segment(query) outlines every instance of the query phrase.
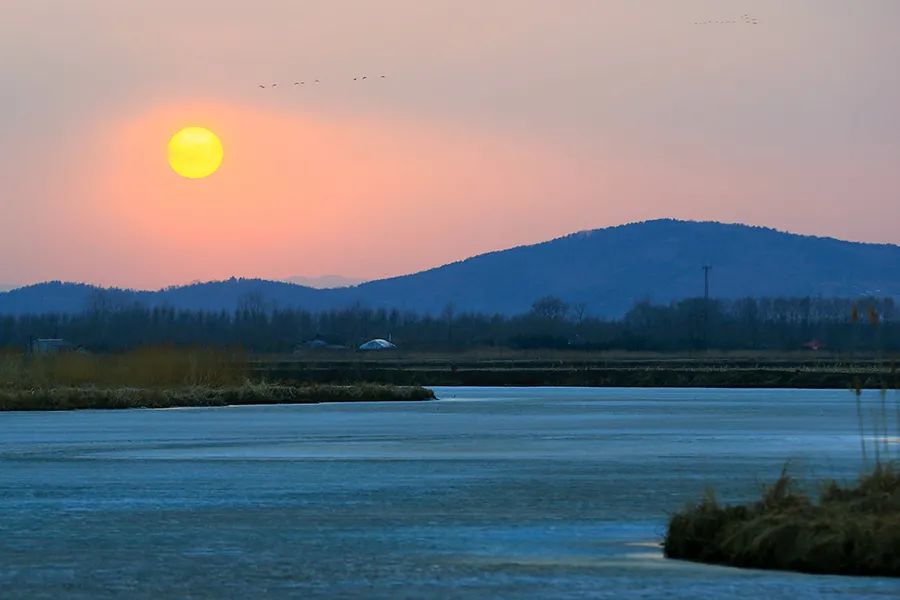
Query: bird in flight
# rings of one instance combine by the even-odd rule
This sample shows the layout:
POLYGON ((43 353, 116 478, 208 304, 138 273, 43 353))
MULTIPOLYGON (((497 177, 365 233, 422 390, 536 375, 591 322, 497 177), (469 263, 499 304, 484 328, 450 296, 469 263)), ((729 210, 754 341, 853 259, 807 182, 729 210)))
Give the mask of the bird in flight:
MULTIPOLYGON (((273 82, 268 85, 262 84, 258 84, 259 89, 273 88, 278 86, 278 82, 273 82)), ((357 81, 368 80, 368 76, 356 76, 358 77, 353 77, 353 81, 357 81)), ((301 86, 305 85, 306 81, 302 80, 300 81, 294 81, 291 83, 295 86, 301 86)), ((316 79, 311 82, 313 83, 318 84, 322 81, 319 79, 316 79)), ((382 74, 377 77, 383 79, 387 78, 387 75, 382 74)))
MULTIPOLYGON (((739 24, 739 20, 733 19, 729 20, 718 20, 696 21, 693 23, 696 25, 723 24, 739 24)), ((759 22, 757 18, 749 14, 745 14, 740 16, 740 22, 747 24, 757 25, 759 22)))

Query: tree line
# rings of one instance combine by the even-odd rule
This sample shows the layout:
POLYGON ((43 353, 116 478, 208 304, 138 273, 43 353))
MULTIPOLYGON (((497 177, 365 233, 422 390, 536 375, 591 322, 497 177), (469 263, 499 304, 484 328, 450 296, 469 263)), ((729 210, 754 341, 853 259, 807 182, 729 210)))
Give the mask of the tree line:
POLYGON ((559 298, 547 297, 537 300, 529 312, 512 316, 480 314, 457 310, 449 304, 439 316, 361 307, 315 312, 298 309, 266 308, 264 302, 241 302, 235 311, 210 312, 133 306, 93 306, 82 313, 0 316, 0 347, 26 349, 34 338, 62 338, 77 347, 99 352, 111 352, 156 345, 239 347, 251 352, 288 352, 307 346, 354 347, 371 338, 389 338, 405 350, 452 351, 483 347, 607 350, 678 351, 707 349, 730 350, 759 350, 900 351, 900 327, 896 305, 892 299, 801 298, 687 299, 663 305, 641 300, 619 319, 604 319, 588 315, 583 305, 569 305, 559 298))

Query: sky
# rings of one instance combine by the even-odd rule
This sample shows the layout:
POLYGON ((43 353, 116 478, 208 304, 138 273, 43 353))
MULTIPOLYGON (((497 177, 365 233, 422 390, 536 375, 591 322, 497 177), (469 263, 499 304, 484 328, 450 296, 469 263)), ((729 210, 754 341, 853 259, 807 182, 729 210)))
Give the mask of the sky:
POLYGON ((336 274, 366 280, 416 271, 488 251, 550 239, 570 232, 662 217, 740 222, 860 241, 900 243, 900 35, 900 4, 894 0, 646 0, 479 0, 280 0, 230 1, 5 0, 0 28, 0 273, 0 284, 15 285, 57 279, 145 289, 242 275, 275 279, 336 274), (172 134, 190 124, 208 127, 222 139, 225 155, 220 171, 204 180, 184 180, 168 167, 165 148, 172 134), (750 12, 759 24, 693 24, 705 20, 737 20, 750 12), (290 85, 319 78, 319 85, 290 85))

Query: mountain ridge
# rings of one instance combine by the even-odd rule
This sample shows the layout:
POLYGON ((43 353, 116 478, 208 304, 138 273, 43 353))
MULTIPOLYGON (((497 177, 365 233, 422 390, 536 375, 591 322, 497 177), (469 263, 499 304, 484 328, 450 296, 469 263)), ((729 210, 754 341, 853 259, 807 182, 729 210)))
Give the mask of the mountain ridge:
POLYGON ((136 304, 198 310, 233 310, 242 305, 261 309, 296 307, 315 311, 359 306, 438 313, 450 304, 459 312, 515 313, 524 311, 540 296, 555 295, 570 303, 584 304, 588 313, 617 317, 640 299, 664 302, 703 294, 702 265, 712 264, 712 295, 720 297, 763 296, 847 296, 876 295, 900 298, 900 245, 849 241, 823 236, 798 234, 761 226, 705 221, 658 219, 579 231, 541 242, 492 251, 413 273, 370 281, 347 287, 318 289, 289 282, 249 278, 235 278, 149 290, 110 288, 58 281, 35 284, 0 293, 0 314, 27 314, 39 312, 73 313, 105 305, 136 304))

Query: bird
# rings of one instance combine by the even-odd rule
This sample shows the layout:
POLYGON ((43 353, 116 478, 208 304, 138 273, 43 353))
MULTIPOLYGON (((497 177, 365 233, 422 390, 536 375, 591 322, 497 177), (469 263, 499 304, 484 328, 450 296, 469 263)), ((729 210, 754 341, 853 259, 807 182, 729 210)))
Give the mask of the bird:
MULTIPOLYGON (((263 84, 258 84, 259 89, 273 88, 279 86, 278 82, 274 82, 267 85, 263 84)), ((353 77, 353 81, 361 81, 368 80, 370 76, 364 75, 353 77)), ((300 81, 289 82, 286 84, 291 84, 295 86, 302 86, 306 84, 305 79, 300 81)), ((374 75, 371 77, 376 78, 386 79, 388 75, 382 74, 376 76, 374 75)), ((310 81, 310 83, 318 84, 321 83, 321 79, 315 79, 310 81)), ((703 24, 702 22, 698 22, 695 24, 703 24)))
POLYGON ((694 22, 695 25, 722 24, 738 24, 742 22, 745 24, 751 24, 755 25, 759 22, 757 18, 747 14, 742 14, 740 20, 736 19, 717 20, 697 21, 694 22))

